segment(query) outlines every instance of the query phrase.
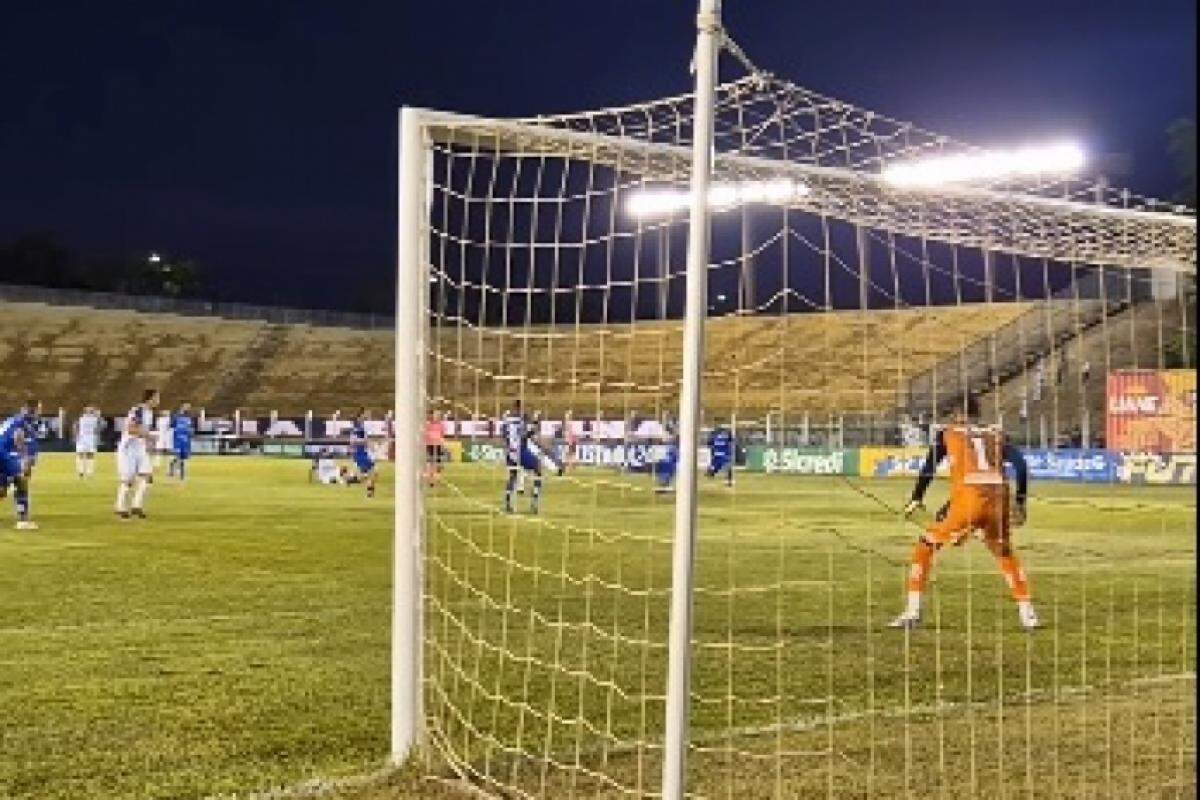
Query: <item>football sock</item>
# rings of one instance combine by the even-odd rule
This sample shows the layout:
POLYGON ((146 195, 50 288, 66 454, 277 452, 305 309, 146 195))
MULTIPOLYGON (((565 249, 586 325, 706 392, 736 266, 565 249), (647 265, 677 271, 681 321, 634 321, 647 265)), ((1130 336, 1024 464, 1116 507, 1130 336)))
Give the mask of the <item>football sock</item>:
POLYGON ((531 506, 534 512, 538 510, 540 498, 540 494, 542 485, 542 480, 540 477, 534 479, 533 483, 532 500, 531 506))
POLYGON ((127 501, 129 488, 128 484, 123 482, 119 484, 116 501, 115 510, 122 513, 127 511, 127 501))
POLYGON ((1014 599, 1019 603, 1028 603, 1030 598, 1028 583, 1024 571, 1015 555, 998 557, 999 565, 1014 599))
POLYGON ((139 477, 136 482, 134 492, 132 507, 136 509, 142 509, 148 485, 148 482, 145 477, 139 477))
POLYGON ((506 484, 504 499, 505 507, 506 509, 511 510, 512 506, 512 499, 513 493, 517 480, 517 474, 515 470, 510 470, 509 477, 506 484))
POLYGON ((907 583, 907 606, 906 613, 916 616, 920 611, 921 596, 930 571, 934 552, 934 548, 921 539, 914 547, 911 559, 909 576, 907 583))
POLYGON ((16 510, 16 514, 18 521, 26 521, 29 517, 30 504, 27 489, 17 489, 14 495, 14 501, 16 510))

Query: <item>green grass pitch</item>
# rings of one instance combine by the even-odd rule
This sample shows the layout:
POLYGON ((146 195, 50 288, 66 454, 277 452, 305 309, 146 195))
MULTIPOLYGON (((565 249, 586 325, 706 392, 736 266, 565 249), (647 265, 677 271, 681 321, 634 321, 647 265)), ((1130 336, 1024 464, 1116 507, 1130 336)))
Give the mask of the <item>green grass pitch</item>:
MULTIPOLYGON (((1029 522, 1017 539, 1046 629, 1024 635, 989 555, 975 542, 938 554, 925 627, 909 635, 883 629, 900 604, 903 566, 916 530, 852 487, 865 489, 898 508, 909 482, 740 475, 736 489, 703 483, 696 571, 691 788, 705 797, 1195 797, 1195 489, 1034 483, 1029 522)), ((0 798, 172 798, 237 797, 312 780, 349 778, 336 796, 364 800, 461 796, 420 773, 448 774, 435 759, 388 779, 354 781, 382 768, 388 737, 392 491, 386 467, 379 497, 368 501, 360 487, 310 486, 306 461, 197 457, 185 487, 160 476, 149 494, 149 520, 119 523, 110 512, 116 483, 111 458, 102 458, 94 480, 78 481, 67 456, 46 455, 35 476, 33 496, 38 533, 0 532, 0 798)), ((603 778, 652 793, 658 785, 672 500, 650 492, 648 479, 587 470, 547 480, 542 515, 498 516, 501 471, 482 465, 452 465, 428 500, 426 695, 437 745, 467 759, 484 789, 493 781, 546 797, 626 797, 603 778)))

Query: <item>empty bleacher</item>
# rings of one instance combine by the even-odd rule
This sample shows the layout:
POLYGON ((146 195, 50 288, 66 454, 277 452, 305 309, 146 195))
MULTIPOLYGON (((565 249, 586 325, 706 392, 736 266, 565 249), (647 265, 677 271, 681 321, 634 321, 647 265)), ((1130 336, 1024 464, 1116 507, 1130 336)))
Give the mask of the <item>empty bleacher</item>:
MULTIPOLYGON (((250 415, 324 413, 364 405, 377 412, 393 404, 394 340, 391 331, 267 321, 102 309, 0 299, 0 408, 13 407, 29 395, 72 413, 86 403, 98 405, 107 413, 120 413, 146 385, 159 387, 168 406, 187 401, 214 414, 229 414, 235 407, 250 415)), ((767 414, 884 413, 903 407, 912 379, 1028 311, 1027 304, 1003 303, 930 309, 718 317, 709 321, 706 334, 705 405, 710 414, 758 418, 767 414)), ((615 325, 563 325, 501 329, 442 324, 430 331, 426 379, 437 407, 462 415, 499 413, 520 395, 529 410, 614 417, 671 413, 677 408, 682 359, 682 324, 675 320, 615 325)))

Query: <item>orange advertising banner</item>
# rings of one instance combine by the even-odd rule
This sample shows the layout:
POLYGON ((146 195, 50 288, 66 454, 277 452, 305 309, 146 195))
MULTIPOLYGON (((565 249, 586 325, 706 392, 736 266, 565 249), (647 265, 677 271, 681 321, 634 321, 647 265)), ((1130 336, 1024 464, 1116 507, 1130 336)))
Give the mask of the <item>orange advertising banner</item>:
POLYGON ((1107 449, 1120 452, 1160 454, 1196 452, 1196 372, 1191 370, 1122 370, 1109 372, 1107 384, 1107 449))

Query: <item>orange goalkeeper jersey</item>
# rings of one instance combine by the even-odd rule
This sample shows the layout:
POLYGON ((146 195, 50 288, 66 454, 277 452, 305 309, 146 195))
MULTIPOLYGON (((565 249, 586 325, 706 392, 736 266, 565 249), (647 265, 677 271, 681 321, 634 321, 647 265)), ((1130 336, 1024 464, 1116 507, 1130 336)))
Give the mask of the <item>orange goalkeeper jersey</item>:
POLYGON ((951 491, 970 486, 1004 485, 1003 465, 1004 436, 997 428, 976 426, 949 426, 943 430, 944 447, 950 462, 951 491))

